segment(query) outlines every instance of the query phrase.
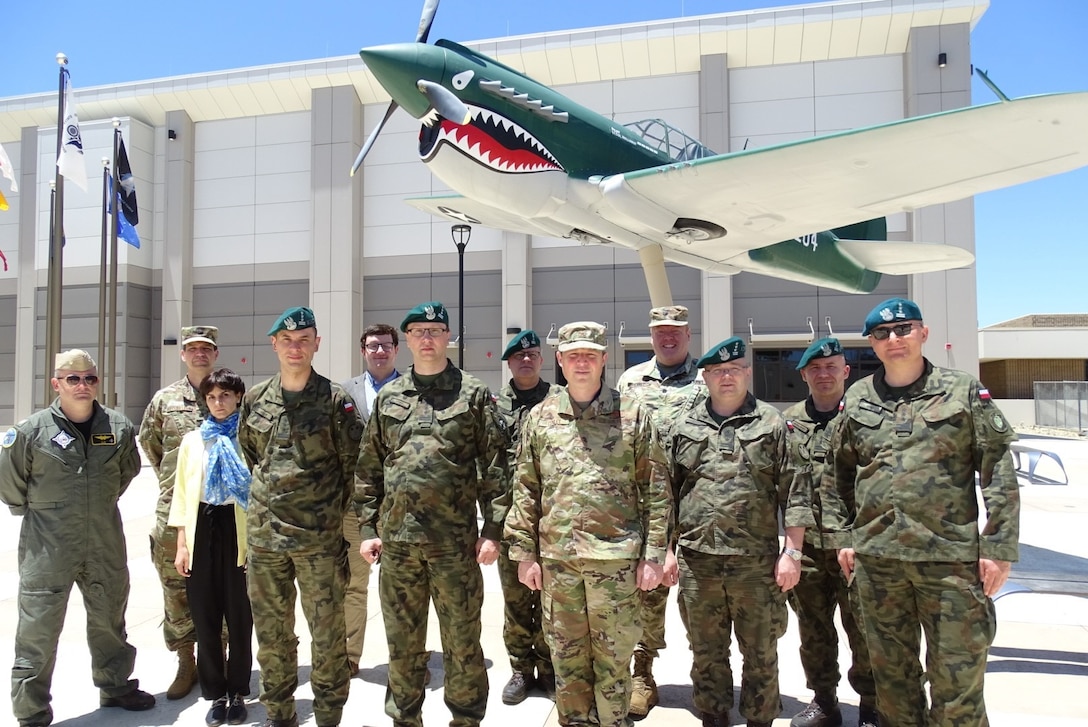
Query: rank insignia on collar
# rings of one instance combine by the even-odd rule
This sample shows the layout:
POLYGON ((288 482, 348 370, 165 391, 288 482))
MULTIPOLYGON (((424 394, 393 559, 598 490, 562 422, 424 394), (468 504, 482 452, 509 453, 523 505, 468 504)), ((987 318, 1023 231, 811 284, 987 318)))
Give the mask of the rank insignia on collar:
POLYGON ((67 449, 70 444, 75 441, 75 437, 74 437, 63 430, 61 430, 51 440, 63 449, 67 449))

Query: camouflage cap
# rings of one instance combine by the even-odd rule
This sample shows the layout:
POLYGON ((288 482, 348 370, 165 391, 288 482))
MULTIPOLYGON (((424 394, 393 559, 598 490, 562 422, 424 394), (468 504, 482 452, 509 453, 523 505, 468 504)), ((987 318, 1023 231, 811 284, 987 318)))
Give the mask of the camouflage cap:
POLYGON ((607 351, 606 328, 598 323, 590 321, 567 323, 559 329, 558 336, 559 340, 558 351, 563 352, 578 349, 590 349, 602 351, 607 351))
POLYGON ((310 308, 303 306, 299 306, 288 309, 280 316, 269 330, 267 335, 274 336, 279 332, 285 330, 291 331, 312 328, 316 328, 316 321, 313 312, 310 308))
POLYGON ((81 372, 97 369, 97 364, 87 351, 80 349, 73 349, 56 354, 55 361, 54 370, 58 371, 63 370, 81 372))
POLYGON ((811 362, 816 359, 831 357, 837 355, 843 355, 843 349, 839 340, 833 337, 824 337, 813 342, 804 352, 796 369, 801 370, 811 362))
POLYGON ((529 329, 521 332, 517 335, 509 342, 502 355, 501 360, 506 361, 513 355, 518 352, 528 349, 541 347, 541 342, 538 336, 533 330, 529 329))
POLYGON ((449 328, 449 316, 444 304, 438 301, 429 301, 431 302, 422 303, 410 310, 400 324, 400 332, 406 332, 408 324, 413 322, 426 323, 440 323, 449 328))
POLYGON ((703 368, 709 365, 729 362, 735 360, 744 358, 746 351, 746 347, 743 340, 739 337, 735 336, 721 342, 713 347, 696 362, 697 367, 703 368))
POLYGON ((650 320, 649 327, 664 326, 685 326, 689 325, 688 321, 689 313, 688 307, 677 305, 652 308, 650 312, 650 320))
POLYGON ((884 301, 876 306, 865 318, 862 335, 868 336, 874 327, 883 324, 913 320, 923 321, 921 312, 916 303, 908 299, 896 297, 884 301))
POLYGON ((218 328, 214 326, 188 326, 181 329, 181 344, 183 348, 189 343, 198 342, 205 342, 217 347, 218 328))

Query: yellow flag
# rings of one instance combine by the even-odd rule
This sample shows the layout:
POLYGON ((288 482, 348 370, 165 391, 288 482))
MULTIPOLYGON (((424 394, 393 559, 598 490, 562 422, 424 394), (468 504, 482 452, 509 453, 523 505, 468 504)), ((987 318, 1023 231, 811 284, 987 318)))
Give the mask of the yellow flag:
POLYGON ((9 205, 4 195, 0 191, 0 211, 5 211, 9 209, 9 205))

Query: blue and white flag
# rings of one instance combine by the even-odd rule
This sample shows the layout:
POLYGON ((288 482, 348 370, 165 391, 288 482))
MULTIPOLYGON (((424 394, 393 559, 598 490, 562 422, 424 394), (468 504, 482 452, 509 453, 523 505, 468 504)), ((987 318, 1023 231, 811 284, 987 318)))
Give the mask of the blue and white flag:
POLYGON ((72 181, 84 191, 87 191, 87 178, 84 160, 83 147, 78 120, 73 100, 69 73, 65 72, 64 120, 60 131, 62 143, 60 152, 57 161, 57 166, 62 176, 72 181))

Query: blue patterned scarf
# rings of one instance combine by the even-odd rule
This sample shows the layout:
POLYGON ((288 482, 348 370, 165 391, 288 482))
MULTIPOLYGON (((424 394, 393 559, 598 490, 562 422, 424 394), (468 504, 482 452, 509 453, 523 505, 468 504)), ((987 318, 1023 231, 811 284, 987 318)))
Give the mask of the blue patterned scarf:
POLYGON ((204 442, 214 440, 208 456, 205 484, 205 498, 210 505, 222 505, 232 496, 243 510, 247 509, 251 476, 245 464, 239 456, 234 443, 237 437, 239 418, 239 412, 236 411, 222 423, 209 415, 199 428, 204 442))

